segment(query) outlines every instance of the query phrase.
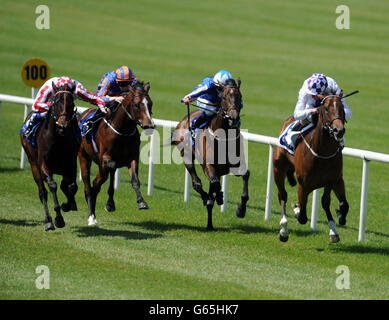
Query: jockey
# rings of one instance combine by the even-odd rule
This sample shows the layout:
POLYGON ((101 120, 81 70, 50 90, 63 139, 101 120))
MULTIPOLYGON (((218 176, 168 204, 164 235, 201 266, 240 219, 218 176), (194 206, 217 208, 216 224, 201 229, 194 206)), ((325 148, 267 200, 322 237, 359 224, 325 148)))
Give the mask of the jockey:
POLYGON ((38 92, 35 100, 32 106, 32 110, 33 112, 29 120, 28 119, 27 127, 24 134, 27 138, 31 134, 33 127, 40 122, 45 118, 50 107, 52 103, 51 99, 54 94, 53 84, 57 87, 66 87, 66 89, 72 92, 74 96, 74 100, 78 98, 85 101, 98 106, 102 111, 102 112, 107 113, 107 109, 103 100, 92 93, 88 92, 81 83, 76 80, 70 78, 65 76, 59 77, 54 77, 46 81, 43 85, 38 92))
MULTIPOLYGON (((123 92, 128 92, 130 87, 136 83, 136 79, 131 69, 127 66, 122 66, 116 70, 104 74, 98 86, 96 91, 96 95, 100 97, 106 103, 113 101, 120 103, 124 100, 124 97, 120 96, 123 92)), ((97 111, 94 115, 85 122, 85 128, 84 126, 83 131, 84 137, 92 128, 94 123, 101 118, 101 112, 97 111)))
POLYGON ((201 115, 198 117, 193 125, 193 134, 195 134, 196 130, 203 124, 207 122, 215 113, 219 109, 220 105, 220 101, 218 91, 221 89, 222 85, 225 85, 228 79, 232 79, 231 75, 228 71, 224 70, 220 70, 213 76, 202 79, 202 83, 195 87, 193 91, 185 96, 181 102, 187 104, 194 100, 197 100, 197 105, 203 109, 201 115))
MULTIPOLYGON (((298 100, 293 115, 295 121, 286 128, 281 134, 278 141, 280 146, 284 148, 293 155, 295 150, 295 144, 298 136, 305 132, 314 126, 315 116, 319 113, 319 109, 321 101, 317 94, 328 95, 339 95, 342 91, 334 79, 319 73, 314 73, 311 77, 305 80, 299 92, 298 100)), ((341 100, 344 107, 346 121, 352 117, 352 112, 344 99, 341 100)))

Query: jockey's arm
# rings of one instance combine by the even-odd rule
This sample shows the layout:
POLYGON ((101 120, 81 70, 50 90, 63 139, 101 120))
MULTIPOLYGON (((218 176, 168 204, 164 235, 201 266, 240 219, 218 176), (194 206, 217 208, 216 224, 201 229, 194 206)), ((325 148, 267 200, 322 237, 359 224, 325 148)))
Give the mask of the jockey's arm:
POLYGON ((311 109, 306 109, 306 106, 308 102, 309 96, 309 95, 305 93, 303 89, 301 89, 299 93, 298 101, 297 101, 293 115, 295 120, 302 120, 307 118, 312 111, 309 110, 311 109))
POLYGON ((94 105, 98 106, 103 113, 107 113, 108 109, 105 105, 105 104, 104 100, 100 97, 95 95, 84 88, 81 83, 77 83, 75 94, 78 96, 77 97, 84 101, 88 102, 94 105))

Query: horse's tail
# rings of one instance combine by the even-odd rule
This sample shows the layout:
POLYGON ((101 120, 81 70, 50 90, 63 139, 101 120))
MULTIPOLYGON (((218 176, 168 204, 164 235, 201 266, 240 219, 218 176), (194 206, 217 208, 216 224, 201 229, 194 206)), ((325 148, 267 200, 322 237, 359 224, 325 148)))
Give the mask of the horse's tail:
POLYGON ((286 173, 289 184, 293 187, 294 186, 298 183, 297 182, 294 175, 294 171, 293 169, 288 171, 286 172, 288 173, 286 173))

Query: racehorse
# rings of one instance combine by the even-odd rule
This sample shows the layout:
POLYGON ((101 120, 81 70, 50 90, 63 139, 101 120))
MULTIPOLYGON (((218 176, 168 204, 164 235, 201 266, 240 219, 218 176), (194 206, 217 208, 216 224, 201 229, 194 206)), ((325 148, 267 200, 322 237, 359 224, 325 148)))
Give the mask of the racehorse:
POLYGON ((241 218, 245 217, 246 208, 246 204, 249 198, 248 191, 248 182, 250 173, 246 168, 242 143, 242 139, 239 128, 240 113, 242 102, 242 96, 240 90, 241 81, 238 77, 237 83, 234 79, 227 80, 226 84, 219 89, 220 108, 207 127, 197 134, 195 146, 192 145, 189 129, 193 119, 199 116, 200 111, 195 111, 189 114, 177 125, 173 136, 172 143, 176 145, 184 159, 184 164, 186 168, 191 176, 193 188, 199 193, 202 199, 203 203, 207 208, 208 217, 207 230, 214 230, 212 220, 212 212, 215 199, 218 205, 223 204, 223 195, 220 184, 220 177, 234 171, 236 176, 242 176, 243 180, 243 192, 241 198, 241 202, 236 210, 236 215, 241 218), (201 165, 204 173, 210 182, 209 192, 207 193, 203 190, 201 181, 196 173, 194 159, 196 158, 201 165), (231 161, 233 151, 239 152, 238 161, 231 161))
MULTIPOLYGON (((31 146, 25 136, 20 134, 21 143, 27 155, 31 168, 34 179, 38 187, 40 200, 44 206, 45 214, 45 230, 55 230, 48 208, 47 202, 48 198, 44 182, 45 180, 53 197, 54 203, 54 209, 56 213, 55 222, 55 227, 62 228, 66 225, 61 212, 61 207, 64 212, 71 210, 77 211, 75 196, 78 188, 76 183, 77 167, 77 154, 80 143, 79 132, 75 116, 76 108, 74 102, 73 93, 63 86, 57 87, 53 84, 54 94, 52 98, 52 104, 45 118, 36 133, 36 147, 31 146), (62 179, 60 187, 67 198, 67 202, 59 206, 57 195, 57 184, 53 178, 54 174, 62 175, 62 179)), ((31 112, 26 118, 25 123, 31 116, 31 112)))
MULTIPOLYGON (((282 217, 280 222, 281 228, 279 235, 280 240, 284 242, 288 241, 289 233, 287 226, 286 206, 287 194, 284 183, 286 175, 289 182, 293 187, 297 183, 294 176, 295 171, 298 183, 298 204, 291 205, 300 224, 306 224, 307 220, 306 208, 308 195, 314 190, 324 186, 324 192, 320 202, 327 216, 331 242, 336 242, 340 240, 330 209, 330 194, 332 189, 339 200, 340 209, 336 210, 340 225, 346 225, 346 218, 349 208, 345 193, 345 187, 343 177, 342 147, 340 144, 345 133, 345 115, 343 106, 341 101, 343 93, 339 95, 317 96, 322 100, 315 128, 302 137, 302 142, 296 146, 294 157, 284 149, 278 146, 274 150, 274 177, 278 190, 278 197, 281 207, 281 213, 282 217)), ((294 120, 291 116, 284 122, 281 132, 294 120)))
MULTIPOLYGON (((110 182, 108 192, 109 197, 105 207, 106 211, 111 212, 115 210, 114 193, 114 176, 116 169, 124 166, 128 167, 132 186, 136 192, 138 207, 140 209, 148 209, 148 205, 144 200, 140 191, 140 182, 138 176, 138 167, 140 148, 140 134, 137 128, 138 123, 147 134, 151 134, 155 126, 151 117, 152 103, 148 93, 150 88, 150 83, 144 84, 138 81, 125 96, 124 100, 113 109, 110 116, 105 116, 98 125, 92 143, 83 137, 78 155, 80 164, 82 178, 85 189, 85 196, 89 209, 88 225, 95 225, 97 222, 95 212, 96 200, 102 185, 110 174, 110 182), (99 166, 97 175, 93 182, 93 187, 90 183, 90 171, 92 160, 99 166)), ((79 120, 87 118, 96 109, 91 109, 86 111, 80 115, 79 120)))

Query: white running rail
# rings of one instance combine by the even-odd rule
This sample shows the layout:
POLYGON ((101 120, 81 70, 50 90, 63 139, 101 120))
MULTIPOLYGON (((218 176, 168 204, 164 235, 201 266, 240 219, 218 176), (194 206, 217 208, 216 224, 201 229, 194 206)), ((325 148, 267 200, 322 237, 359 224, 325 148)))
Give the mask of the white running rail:
MULTIPOLYGON (((389 163, 389 155, 370 151, 345 147, 342 152, 344 156, 348 156, 362 159, 363 163, 361 195, 360 200, 360 215, 358 241, 363 241, 365 238, 365 234, 367 210, 368 179, 369 175, 369 165, 370 161, 389 163)), ((244 139, 253 142, 269 145, 268 167, 267 180, 267 187, 265 211, 265 220, 269 220, 271 217, 272 195, 273 187, 273 152, 274 148, 277 144, 277 138, 244 132, 242 132, 244 139)), ((158 148, 155 133, 151 135, 150 144, 149 170, 148 175, 148 195, 152 195, 154 183, 154 159, 157 148, 158 148)), ((0 94, 0 120, 1 118, 1 102, 8 102, 21 104, 25 106, 24 117, 29 113, 29 106, 33 104, 34 99, 8 95, 4 94, 0 94)), ((319 204, 319 189, 313 192, 311 220, 311 230, 315 232, 317 225, 317 220, 319 204)), ((185 170, 184 202, 188 202, 190 198, 191 180, 187 170, 185 170)), ((175 128, 178 122, 158 119, 153 119, 157 126, 171 128, 175 128)), ((223 176, 222 186, 226 199, 228 192, 228 176, 223 176)), ((120 178, 120 170, 118 169, 116 173, 115 186, 118 189, 120 178)), ((21 168, 25 167, 25 157, 23 149, 21 155, 21 168)), ((222 212, 227 209, 227 202, 221 208, 222 212)), ((77 107, 79 113, 83 111, 87 108, 77 107)))

